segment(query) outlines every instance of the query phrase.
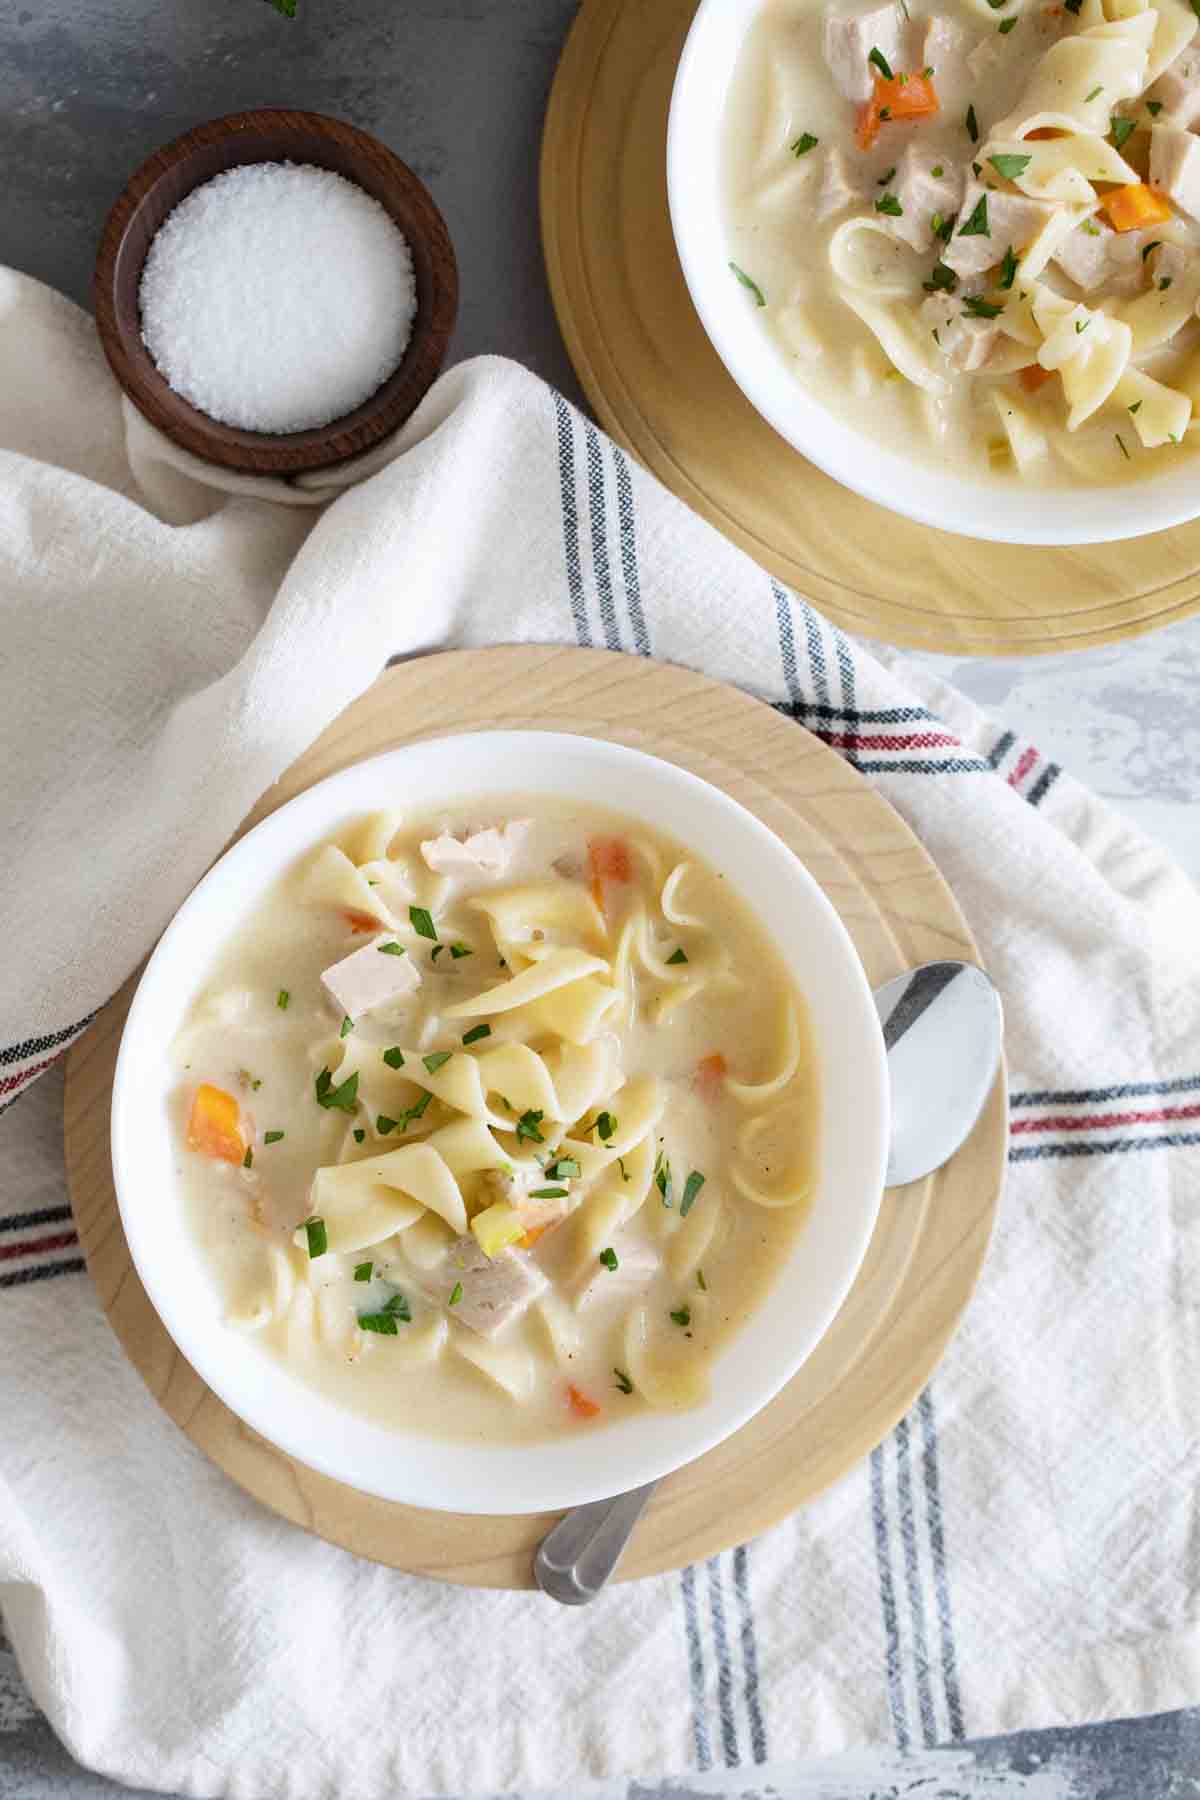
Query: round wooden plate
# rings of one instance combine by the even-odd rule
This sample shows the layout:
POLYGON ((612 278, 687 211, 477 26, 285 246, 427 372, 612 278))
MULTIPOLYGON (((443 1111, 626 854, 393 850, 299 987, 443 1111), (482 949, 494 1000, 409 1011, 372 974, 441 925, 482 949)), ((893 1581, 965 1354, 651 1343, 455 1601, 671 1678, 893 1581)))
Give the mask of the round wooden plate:
MULTIPOLYGON (((630 744, 696 772, 749 807, 798 853, 840 912, 874 986, 921 960, 977 957, 970 933, 936 868, 901 819, 848 764, 804 730, 744 694, 682 669, 598 651, 523 646, 431 656, 392 670, 343 714, 259 803, 243 830, 327 775, 359 759, 416 739, 484 728, 539 728, 576 732, 630 744)), ((925 1384, 974 1289, 998 1203, 1006 1151, 1006 1099, 1002 1077, 969 1143, 936 1177, 888 1193, 863 1270, 834 1324, 805 1367, 772 1404, 727 1442, 663 1483, 620 1568, 624 1580, 676 1567, 734 1544, 774 1524, 851 1468, 885 1435, 925 1384)), ((421 1511, 367 1497, 290 1460, 246 1427, 210 1392, 176 1348, 149 1302, 129 1259, 113 1190, 109 1152, 109 1100, 118 1045, 135 980, 108 1006, 68 1060, 65 1133, 68 1176, 80 1238, 104 1308, 129 1357, 170 1416, 238 1484, 286 1518, 356 1553, 411 1572, 476 1586, 529 1587, 532 1553, 554 1516, 483 1517, 421 1511)))
POLYGON ((1180 618, 1200 607, 1200 521, 1142 539, 1073 549, 1047 549, 987 543, 941 533, 881 510, 838 485, 800 456, 755 412, 723 367, 692 306, 675 253, 667 209, 665 163, 666 122, 675 69, 697 0, 584 0, 558 69, 545 124, 541 178, 542 231, 551 292, 569 354, 590 402, 604 427, 686 503, 847 630, 902 645, 949 652, 1028 654, 1101 645, 1180 618))

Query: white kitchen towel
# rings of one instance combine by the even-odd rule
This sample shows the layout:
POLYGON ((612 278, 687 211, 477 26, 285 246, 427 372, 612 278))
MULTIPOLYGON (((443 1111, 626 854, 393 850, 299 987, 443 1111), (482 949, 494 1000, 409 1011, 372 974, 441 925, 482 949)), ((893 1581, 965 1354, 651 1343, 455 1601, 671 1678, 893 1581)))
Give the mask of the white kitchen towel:
POLYGON ((121 410, 83 316, 26 279, 0 279, 0 825, 0 1080, 9 1098, 61 1052, 131 969, 256 797, 392 656, 501 641, 561 641, 674 659, 743 686, 842 750, 907 818, 954 886, 1005 999, 1014 1100, 1008 1190, 978 1296, 933 1383, 887 1441, 836 1489, 763 1538, 683 1572, 615 1589, 578 1614, 531 1595, 456 1591, 360 1562, 280 1522, 235 1490, 161 1414, 118 1349, 83 1271, 63 1184, 55 1080, 41 1082, 0 1118, 0 1605, 31 1694, 79 1759, 137 1786, 250 1800, 476 1793, 788 1759, 874 1741, 913 1745, 1200 1702, 1200 1255, 1200 913, 1195 892, 1165 858, 1033 749, 910 666, 855 646, 678 504, 550 390, 509 363, 479 360, 443 377, 408 427, 392 464, 317 513, 175 485, 156 515, 128 458, 121 410))

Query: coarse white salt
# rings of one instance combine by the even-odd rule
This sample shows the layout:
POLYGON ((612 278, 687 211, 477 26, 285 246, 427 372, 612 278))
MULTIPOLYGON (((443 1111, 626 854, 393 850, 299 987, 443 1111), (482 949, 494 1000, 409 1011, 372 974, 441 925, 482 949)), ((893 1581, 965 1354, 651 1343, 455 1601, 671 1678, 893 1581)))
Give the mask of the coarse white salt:
POLYGON ((398 366, 409 341, 416 309, 416 287, 409 244, 382 205, 356 185, 330 170, 284 162, 244 165, 220 174, 193 191, 171 212, 151 242, 139 288, 143 341, 170 387, 216 421, 260 433, 287 433, 320 426, 346 415, 372 395, 398 366))

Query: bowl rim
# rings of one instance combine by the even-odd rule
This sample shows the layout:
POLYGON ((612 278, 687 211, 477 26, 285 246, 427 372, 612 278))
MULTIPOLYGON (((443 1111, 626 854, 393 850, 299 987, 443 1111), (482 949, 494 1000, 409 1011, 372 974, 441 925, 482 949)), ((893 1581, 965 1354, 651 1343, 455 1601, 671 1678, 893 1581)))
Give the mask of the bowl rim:
POLYGON ((670 99, 666 144, 667 197, 673 237, 690 299, 713 348, 747 401, 791 448, 844 487, 889 511, 939 531, 986 541, 1045 547, 1082 546, 1137 538, 1185 524, 1200 516, 1200 463, 1127 483, 1073 487, 966 480, 946 466, 906 457, 848 425, 797 381, 783 354, 762 328, 745 331, 744 306, 734 313, 733 302, 744 298, 731 280, 728 294, 714 279, 714 262, 724 274, 728 258, 711 254, 716 243, 728 248, 718 177, 705 192, 706 154, 715 164, 720 133, 713 130, 712 84, 704 65, 711 54, 727 84, 736 62, 726 42, 719 58, 709 43, 729 21, 744 22, 736 50, 764 0, 700 0, 681 52, 670 99))
MULTIPOLYGON (((816 1349, 857 1277, 876 1225, 883 1194, 889 1136, 889 1088, 883 1040, 867 976, 844 924, 799 857, 751 811, 721 789, 667 760, 610 740, 552 731, 482 731, 434 735, 353 763, 293 797, 230 846, 197 884, 167 926, 142 972, 124 1025, 113 1080, 110 1132, 114 1189, 131 1259, 165 1330, 198 1374, 230 1411, 290 1457, 347 1486, 385 1500, 456 1513, 537 1512, 585 1503, 613 1492, 612 1479, 561 1479, 557 1487, 503 1507, 481 1503, 464 1483, 445 1500, 401 1489, 394 1478, 352 1479, 338 1456, 344 1445, 280 1428, 276 1414, 262 1408, 252 1380, 239 1389, 218 1366, 216 1322, 180 1298, 179 1284, 156 1259, 145 1196, 138 1196, 136 1159, 125 1149, 145 1123, 145 1090, 135 1082, 137 1060, 145 1055, 143 1018, 154 1011, 157 984, 211 892, 252 866, 265 871, 260 885, 267 885, 350 818, 370 809, 369 786, 415 752, 462 756, 466 745, 495 757, 498 738, 508 753, 542 757, 552 748, 578 756, 594 754, 627 770, 651 765, 719 814, 740 816, 741 826, 768 846, 779 867, 787 864, 810 906, 807 917, 820 919, 844 954, 840 992, 867 1060, 855 1066, 855 1141, 868 1170, 855 1229, 847 1228, 840 1278, 829 1284, 799 1342, 761 1378, 750 1399, 728 1407, 719 1424, 689 1439, 686 1452, 643 1456, 625 1487, 660 1478, 723 1442, 772 1400, 816 1349)), ((456 1451, 498 1476, 514 1445, 465 1446, 394 1426, 371 1426, 395 1446, 412 1443, 456 1451)), ((521 781, 510 774, 490 781, 474 778, 465 785, 467 793, 519 794, 521 781)), ((779 1291, 782 1274, 717 1360, 718 1367, 779 1291)), ((170 1019, 174 1031, 211 970, 203 964, 170 1019)), ((315 1392, 276 1359, 270 1359, 280 1382, 310 1399, 315 1392)), ((322 1399, 325 1409, 338 1419, 362 1419, 322 1399)), ((620 1424, 590 1440, 615 1445, 620 1424)), ((495 1490, 478 1480, 479 1468, 472 1464, 472 1479, 485 1494, 495 1490)), ((149 1045, 168 1041, 150 1025, 149 1045)), ((798 959, 777 948, 793 973, 798 959)), ((250 911, 247 904, 230 929, 237 929, 250 911)), ((542 1439, 518 1449, 542 1450, 542 1439)), ((648 1414, 651 1420, 691 1416, 648 1414)), ((621 809, 638 816, 637 802, 621 809)), ((164 1096, 176 1078, 164 1078, 164 1096)))
POLYGON ((457 317, 459 289, 457 260, 446 222, 424 181, 396 154, 372 134, 332 115, 281 106, 243 110, 199 123, 150 153, 134 170, 108 214, 99 242, 92 284, 98 334, 109 365, 124 394, 156 429, 193 455, 241 474, 292 475, 328 468, 373 448, 409 418, 441 370, 457 317), (137 284, 159 220, 146 238, 131 277, 128 266, 132 243, 144 229, 147 209, 155 209, 165 187, 175 190, 163 218, 196 188, 231 168, 289 159, 288 140, 296 144, 294 160, 313 163, 323 150, 340 153, 340 164, 318 162, 370 191, 405 235, 413 254, 419 301, 410 338, 399 365, 377 390, 350 412, 323 425, 291 433, 254 432, 213 419, 172 389, 157 367, 122 299, 126 280, 137 284), (180 186, 179 176, 220 149, 235 153, 180 186), (382 192, 367 189, 361 179, 364 168, 379 176, 382 192), (404 195, 409 216, 404 218, 383 194, 404 195))

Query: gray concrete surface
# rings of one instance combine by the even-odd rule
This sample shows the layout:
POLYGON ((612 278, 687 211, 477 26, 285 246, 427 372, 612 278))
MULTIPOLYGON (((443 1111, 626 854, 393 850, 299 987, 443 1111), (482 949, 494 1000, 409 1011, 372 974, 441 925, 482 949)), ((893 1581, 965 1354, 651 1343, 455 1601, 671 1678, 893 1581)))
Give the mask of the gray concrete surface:
MULTIPOLYGON (((579 398, 556 328, 540 261, 536 203, 538 142, 544 101, 575 0, 300 0, 301 18, 288 24, 259 0, 0 0, 0 261, 32 273, 86 305, 93 253, 103 216, 132 168, 156 145, 201 119, 253 104, 288 104, 333 112, 377 132, 427 179, 448 219, 460 259, 463 301, 455 358, 493 349, 519 359, 579 398)), ((1200 828, 1194 803, 1200 778, 1200 620, 1101 653, 1013 661, 924 658, 1171 845, 1192 875, 1200 875, 1200 828)), ((578 1787, 570 1800, 687 1800, 694 1795, 773 1795, 783 1800, 1186 1800, 1200 1796, 1200 1710, 1070 1731, 1027 1733, 905 1758, 878 1752, 759 1771, 752 1791, 738 1771, 680 1783, 651 1770, 630 1789, 578 1787)), ((128 1792, 75 1766, 25 1696, 11 1655, 0 1642, 0 1800, 118 1800, 128 1792)))

